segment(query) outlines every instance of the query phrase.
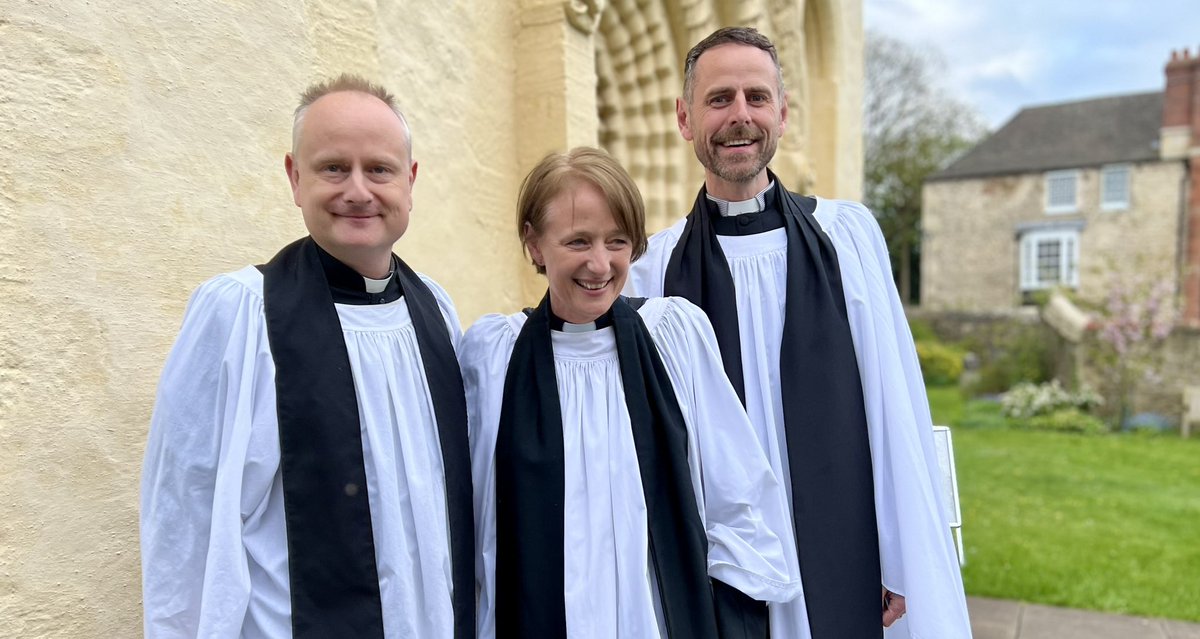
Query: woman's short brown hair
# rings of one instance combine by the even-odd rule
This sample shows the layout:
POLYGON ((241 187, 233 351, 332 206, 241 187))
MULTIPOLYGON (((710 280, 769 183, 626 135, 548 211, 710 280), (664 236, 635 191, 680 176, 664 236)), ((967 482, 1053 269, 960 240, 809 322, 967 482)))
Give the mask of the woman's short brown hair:
MULTIPOLYGON (((647 249, 644 204, 638 187, 622 166, 605 151, 590 147, 577 147, 565 153, 552 153, 544 157, 525 178, 520 188, 517 210, 517 232, 526 253, 526 226, 537 236, 543 231, 548 206, 551 201, 581 181, 594 185, 603 194, 618 227, 629 237, 632 248, 632 260, 636 261, 647 249)), ((545 273, 545 267, 533 262, 539 273, 545 273)))

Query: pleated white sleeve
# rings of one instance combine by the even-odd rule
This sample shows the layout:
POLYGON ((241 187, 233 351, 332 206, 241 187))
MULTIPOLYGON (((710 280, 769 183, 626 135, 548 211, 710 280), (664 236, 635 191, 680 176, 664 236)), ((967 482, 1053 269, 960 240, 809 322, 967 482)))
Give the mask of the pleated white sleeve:
POLYGON ((938 483, 940 475, 932 435, 932 426, 927 397, 913 341, 892 277, 886 243, 872 213, 858 203, 822 200, 815 216, 832 241, 837 253, 864 392, 872 455, 884 586, 906 597, 907 616, 886 634, 890 637, 968 639, 971 635, 959 565, 938 483))
POLYGON ((698 472, 701 509, 709 543, 709 574, 755 599, 770 602, 786 602, 796 597, 801 589, 792 524, 785 493, 734 390, 725 373, 712 325, 703 311, 684 298, 651 299, 644 308, 647 322, 671 381, 689 430, 689 445, 693 472, 698 472))
POLYGON ((478 598, 477 637, 495 637, 495 577, 496 555, 495 449, 505 376, 519 327, 511 325, 509 318, 498 314, 489 314, 480 318, 465 334, 458 352, 466 392, 472 472, 475 525, 475 569, 478 598))
POLYGON ((141 536, 145 636, 150 637, 240 637, 250 597, 250 575, 241 533, 245 506, 263 501, 271 488, 274 472, 244 475, 253 430, 248 425, 256 420, 274 423, 274 395, 259 396, 250 390, 273 379, 273 368, 268 349, 260 296, 225 274, 206 282, 191 296, 181 330, 163 370, 145 454, 141 488, 141 536))

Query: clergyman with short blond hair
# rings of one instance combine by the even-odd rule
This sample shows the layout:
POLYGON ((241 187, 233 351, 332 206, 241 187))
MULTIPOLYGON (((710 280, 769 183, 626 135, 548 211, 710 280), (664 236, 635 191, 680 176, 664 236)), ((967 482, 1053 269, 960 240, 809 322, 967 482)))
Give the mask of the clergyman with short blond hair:
POLYGON ((409 225, 416 174, 408 125, 389 92, 359 77, 344 75, 308 88, 295 114, 292 151, 285 158, 286 173, 309 235, 289 245, 267 263, 216 276, 199 287, 191 297, 180 332, 162 373, 144 461, 141 494, 141 540, 146 637, 301 638, 467 638, 475 634, 472 495, 463 388, 455 353, 461 326, 450 298, 435 282, 413 271, 391 251, 409 225))

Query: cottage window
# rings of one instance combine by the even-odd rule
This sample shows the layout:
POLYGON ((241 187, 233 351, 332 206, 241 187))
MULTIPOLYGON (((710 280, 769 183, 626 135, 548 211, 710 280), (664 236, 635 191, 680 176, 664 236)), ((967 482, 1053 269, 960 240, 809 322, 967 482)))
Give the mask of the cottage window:
POLYGON ((1130 196, 1130 181, 1131 171, 1129 165, 1111 165, 1103 168, 1101 172, 1101 205, 1103 210, 1122 210, 1129 208, 1130 196))
POLYGON ((1059 230, 1031 231, 1022 236, 1020 244, 1020 269, 1021 291, 1029 291, 1042 290, 1062 286, 1074 288, 1079 286, 1077 263, 1078 264, 1079 233, 1074 229, 1059 230))
POLYGON ((1075 212, 1077 208, 1077 192, 1078 170, 1051 171, 1045 174, 1046 213, 1062 213, 1075 212))

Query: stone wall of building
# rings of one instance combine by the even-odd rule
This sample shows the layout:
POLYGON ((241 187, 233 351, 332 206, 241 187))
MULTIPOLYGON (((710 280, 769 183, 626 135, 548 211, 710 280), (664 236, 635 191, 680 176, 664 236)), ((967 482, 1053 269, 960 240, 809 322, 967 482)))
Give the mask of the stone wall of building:
POLYGON ((636 178, 661 201, 688 201, 700 183, 691 151, 674 141, 673 104, 680 81, 660 74, 678 67, 693 41, 724 24, 753 24, 781 41, 793 113, 780 166, 832 197, 860 195, 861 0, 612 3, 557 0, 419 3, 357 0, 210 0, 154 4, 96 0, 4 3, 0 22, 0 292, 0 595, 0 635, 8 637, 134 637, 141 627, 137 508, 141 459, 159 371, 177 331, 190 290, 214 274, 261 262, 305 231, 282 168, 297 94, 311 81, 347 70, 375 78, 396 92, 412 126, 418 171, 412 225, 396 249, 411 265, 442 283, 455 299, 464 325, 489 311, 511 312, 537 300, 546 285, 521 255, 512 220, 517 188, 526 171, 547 151, 596 142, 604 114, 598 106, 599 85, 616 80, 611 104, 638 107, 605 125, 634 142, 614 151, 623 162, 648 157, 636 178), (614 66, 662 61, 648 71, 609 75, 597 63, 600 33, 616 38, 604 50, 624 56, 614 66), (809 77, 823 81, 820 100, 836 100, 836 114, 810 107, 809 77), (818 140, 823 151, 810 162, 803 150, 818 140))
POLYGON ((1108 212, 1100 207, 1100 167, 1080 170, 1077 213, 1045 214, 1045 174, 1039 173, 927 182, 923 190, 922 305, 932 309, 986 311, 1010 308, 1021 303, 1018 229, 1025 224, 1082 221, 1079 252, 1079 295, 1086 300, 1102 301, 1116 273, 1139 274, 1146 277, 1178 279, 1184 169, 1181 162, 1155 162, 1132 165, 1130 208, 1108 212))
POLYGON ((921 306, 934 310, 991 311, 1015 307, 1018 303, 1017 246, 1014 233, 1015 224, 1042 214, 1042 189, 1040 176, 1004 176, 979 179, 950 180, 927 183, 923 190, 921 278, 921 306))
POLYGON ((1087 227, 1080 233, 1080 296, 1088 300, 1103 300, 1113 283, 1114 274, 1136 275, 1154 280, 1163 279, 1178 282, 1182 203, 1185 172, 1181 162, 1162 162, 1133 165, 1130 206, 1128 210, 1105 211, 1100 208, 1100 173, 1098 169, 1082 171, 1081 213, 1087 227))

